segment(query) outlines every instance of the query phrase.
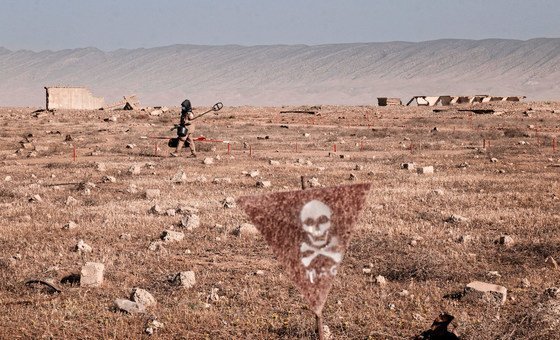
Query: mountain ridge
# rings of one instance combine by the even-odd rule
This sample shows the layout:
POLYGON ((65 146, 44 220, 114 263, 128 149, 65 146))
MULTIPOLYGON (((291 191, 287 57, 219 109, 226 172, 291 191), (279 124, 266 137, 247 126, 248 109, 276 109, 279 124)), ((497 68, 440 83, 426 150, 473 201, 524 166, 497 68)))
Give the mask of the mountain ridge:
POLYGON ((376 97, 395 96, 406 100, 413 95, 468 95, 478 93, 501 95, 524 95, 533 100, 555 99, 558 95, 560 70, 560 38, 538 38, 529 40, 493 39, 478 40, 442 39, 423 42, 389 42, 311 45, 265 45, 253 46, 231 45, 211 46, 178 44, 160 47, 103 51, 93 47, 37 52, 26 50, 13 51, 0 47, 0 106, 39 106, 44 104, 44 86, 55 85, 82 86, 90 88, 95 96, 104 96, 107 102, 112 102, 128 94, 137 94, 144 105, 176 105, 188 96, 196 105, 209 104, 221 100, 228 105, 341 104, 376 104, 376 97))

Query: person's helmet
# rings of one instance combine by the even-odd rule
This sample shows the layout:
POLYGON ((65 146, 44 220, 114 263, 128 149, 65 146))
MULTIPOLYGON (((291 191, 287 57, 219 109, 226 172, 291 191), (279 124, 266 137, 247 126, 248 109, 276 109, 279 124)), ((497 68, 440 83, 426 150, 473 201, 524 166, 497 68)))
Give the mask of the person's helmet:
POLYGON ((192 112, 192 108, 190 100, 186 99, 181 103, 182 111, 183 112, 192 112))

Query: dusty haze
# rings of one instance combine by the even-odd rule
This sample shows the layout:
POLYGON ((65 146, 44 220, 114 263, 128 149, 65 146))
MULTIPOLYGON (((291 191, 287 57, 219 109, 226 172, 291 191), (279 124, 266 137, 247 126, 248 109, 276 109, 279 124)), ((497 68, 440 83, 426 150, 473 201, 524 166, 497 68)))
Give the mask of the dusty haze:
POLYGON ((377 96, 397 96, 405 100, 414 95, 465 94, 525 95, 532 100, 558 99, 558 81, 560 74, 560 39, 535 39, 526 41, 493 39, 495 40, 441 40, 417 43, 402 42, 322 45, 222 46, 176 45, 149 49, 119 50, 108 52, 93 48, 41 52, 0 50, 0 106, 44 106, 44 85, 88 86, 95 95, 104 96, 108 103, 127 94, 137 94, 145 105, 178 105, 184 97, 189 97, 198 105, 222 101, 227 105, 342 104, 374 104, 377 96))

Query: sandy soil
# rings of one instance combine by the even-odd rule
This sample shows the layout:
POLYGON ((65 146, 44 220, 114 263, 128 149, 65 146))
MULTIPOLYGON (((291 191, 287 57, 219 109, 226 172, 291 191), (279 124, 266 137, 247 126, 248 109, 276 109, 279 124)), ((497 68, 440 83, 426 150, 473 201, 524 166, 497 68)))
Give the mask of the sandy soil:
POLYGON ((0 276, 0 338, 146 338, 146 323, 155 316, 165 327, 155 332, 153 338, 314 338, 314 320, 297 290, 288 279, 259 235, 233 235, 231 231, 249 220, 239 208, 227 209, 220 204, 223 198, 299 189, 301 176, 315 176, 324 187, 369 181, 373 186, 324 311, 325 321, 335 339, 406 339, 427 329, 443 310, 455 316, 453 329, 465 339, 557 338, 560 301, 544 293, 546 289, 558 286, 560 272, 544 260, 551 256, 559 260, 560 152, 552 149, 552 139, 560 134, 560 103, 494 104, 500 115, 474 115, 454 109, 434 114, 431 108, 396 108, 323 106, 319 115, 279 113, 280 108, 226 107, 220 114, 202 119, 196 130, 207 137, 232 141, 230 156, 225 143, 201 144, 199 158, 171 158, 163 141, 141 136, 165 136, 178 118, 177 110, 154 118, 143 112, 59 112, 32 114, 33 109, 0 108, 0 276), (159 302, 145 314, 130 315, 112 311, 115 298, 127 298, 134 287, 146 288, 159 302), (460 291, 473 279, 502 285, 508 289, 507 302, 502 305, 491 296, 451 299, 443 296, 460 291), (83 264, 90 261, 105 263, 105 279, 102 288, 85 288, 59 282, 70 274, 79 274, 83 264), (160 216, 148 213, 155 203, 165 209, 188 206, 197 208, 202 225, 191 232, 178 227, 182 215, 160 216), (185 239, 152 252, 148 246, 169 228, 185 232, 185 239), (197 281, 192 289, 177 288, 167 281, 168 276, 187 269, 195 272, 197 281), (30 278, 53 279, 63 292, 53 294, 24 284, 30 278), (435 168, 434 175, 423 175, 399 168, 406 161, 435 168), (91 253, 74 252, 74 247, 81 238, 94 249, 91 253), (175 184, 169 179, 183 169, 190 183, 175 184), (151 200, 144 198, 145 189, 160 189, 161 196, 151 200), (496 242, 501 236, 510 235, 515 242, 507 247, 496 242), (256 188, 256 180, 271 180, 272 188, 256 188), (452 214, 466 217, 466 221, 455 223, 447 221, 452 214), (380 274, 388 280, 387 286, 379 286, 374 279, 380 274), (142 167, 139 175, 127 173, 133 164, 142 167), (242 172, 259 169, 260 175, 253 179, 242 172), (79 225, 70 231, 62 228, 70 220, 79 225), (103 176, 115 176, 116 183, 103 183, 103 176), (81 182, 95 183, 88 195, 81 182), (215 178, 229 177, 231 182, 212 183, 215 178), (202 164, 204 157, 214 157, 213 165, 202 164), (37 193, 43 202, 28 202, 37 193), (97 171, 98 162, 106 165, 106 171, 97 171), (69 195, 78 202, 66 205, 69 195), (280 165, 269 165, 270 160, 280 161, 280 165), (116 122, 103 120, 115 116, 116 122))

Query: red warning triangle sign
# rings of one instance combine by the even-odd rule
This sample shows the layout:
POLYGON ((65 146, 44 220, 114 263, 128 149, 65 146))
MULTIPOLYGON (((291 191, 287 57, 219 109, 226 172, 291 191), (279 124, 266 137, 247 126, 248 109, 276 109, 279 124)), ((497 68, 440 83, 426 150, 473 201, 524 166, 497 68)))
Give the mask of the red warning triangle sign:
POLYGON ((242 197, 237 200, 239 204, 259 230, 277 258, 283 265, 288 276, 296 284, 316 315, 320 315, 333 282, 344 256, 345 251, 349 242, 353 225, 357 220, 366 200, 366 195, 370 188, 370 184, 358 184, 346 186, 276 193, 267 195, 242 197))

